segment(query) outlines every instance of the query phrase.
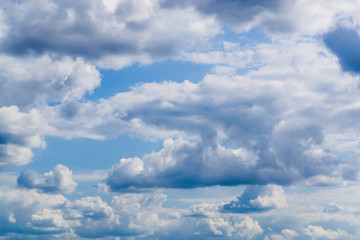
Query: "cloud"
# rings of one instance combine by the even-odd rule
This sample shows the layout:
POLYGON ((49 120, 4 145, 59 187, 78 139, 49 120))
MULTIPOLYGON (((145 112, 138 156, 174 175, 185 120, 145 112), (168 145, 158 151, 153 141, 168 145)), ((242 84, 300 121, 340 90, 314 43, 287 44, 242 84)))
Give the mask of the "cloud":
POLYGON ((73 59, 69 57, 53 57, 49 55, 18 57, 0 54, 0 87, 2 91, 0 98, 0 106, 6 106, 15 105, 21 109, 30 109, 42 104, 49 103, 55 103, 80 99, 87 93, 91 93, 94 89, 100 85, 100 74, 94 65, 84 62, 84 59, 78 58, 73 59))
POLYGON ((281 234, 285 236, 285 239, 293 239, 295 237, 299 236, 297 232, 295 230, 287 229, 283 229, 281 232, 281 234))
POLYGON ((7 3, 6 20, 14 23, 12 29, 2 38, 1 50, 11 54, 44 53, 49 52, 62 54, 70 56, 80 56, 93 60, 103 67, 108 68, 119 68, 130 65, 133 61, 147 63, 157 59, 161 59, 173 56, 181 50, 190 49, 196 46, 201 46, 210 37, 219 32, 219 26, 212 16, 203 16, 191 8, 179 9, 163 9, 159 7, 158 1, 141 0, 137 1, 103 1, 99 0, 89 3, 88 1, 62 2, 47 0, 34 0, 21 3, 13 2, 7 3), (45 21, 36 20, 41 19, 45 21))
POLYGON ((357 62, 360 57, 360 38, 358 32, 354 29, 348 29, 341 27, 339 27, 334 30, 325 34, 323 37, 324 42, 326 45, 338 58, 343 70, 352 72, 356 73, 360 73, 360 64, 357 62))
POLYGON ((70 171, 68 167, 58 164, 52 171, 45 173, 41 175, 33 171, 28 169, 24 171, 20 175, 17 180, 18 185, 22 187, 29 188, 38 189, 44 192, 51 193, 70 193, 74 191, 77 185, 77 183, 73 180, 72 175, 72 171, 70 171))
POLYGON ((349 235, 346 232, 341 229, 337 229, 336 231, 329 229, 326 230, 320 226, 308 225, 304 230, 305 234, 315 239, 321 238, 332 239, 338 239, 345 238, 349 235))
POLYGON ((326 3, 321 1, 299 0, 294 1, 274 0, 240 1, 227 0, 227 1, 216 0, 186 1, 179 2, 171 0, 167 0, 162 4, 166 7, 183 6, 194 5, 199 12, 206 14, 215 15, 220 22, 235 31, 239 32, 243 32, 257 27, 263 29, 272 36, 296 34, 315 35, 327 32, 336 22, 340 22, 350 24, 354 18, 357 19, 356 10, 359 7, 352 1, 343 1, 341 5, 336 1, 327 1, 326 3))
POLYGON ((202 220, 198 223, 199 227, 199 232, 197 232, 200 236, 205 237, 213 237, 217 238, 221 237, 227 239, 235 239, 239 238, 244 239, 253 239, 257 235, 262 233, 263 231, 258 222, 253 220, 249 216, 244 219, 233 217, 227 221, 222 218, 215 218, 202 220))
POLYGON ((272 185, 265 186, 251 186, 247 187, 240 197, 235 201, 233 201, 223 206, 223 210, 227 212, 242 213, 259 212, 266 211, 277 208, 282 208, 287 206, 286 197, 283 190, 280 186, 272 185))
POLYGON ((256 163, 256 157, 242 149, 227 149, 221 146, 213 147, 205 147, 200 143, 192 143, 182 140, 173 140, 169 139, 164 142, 164 148, 160 151, 145 155, 143 159, 137 158, 121 159, 119 163, 113 166, 109 175, 105 183, 109 186, 111 191, 139 191, 148 189, 161 187, 170 188, 190 188, 217 185, 235 185, 240 183, 249 181, 249 175, 251 175, 252 168, 256 163), (242 169, 240 174, 239 169, 242 169))
POLYGON ((30 162, 33 155, 31 148, 45 147, 45 144, 41 136, 45 131, 51 131, 51 127, 46 122, 37 109, 33 109, 28 112, 20 112, 18 107, 14 106, 8 107, 0 107, 0 158, 0 168, 11 165, 24 165, 30 162))
POLYGON ((57 234, 64 233, 69 227, 69 225, 62 216, 61 212, 56 208, 67 200, 61 195, 50 195, 39 193, 34 190, 26 190, 12 189, 7 187, 1 186, 0 193, 0 203, 1 207, 0 216, 1 222, 0 231, 1 235, 13 233, 22 233, 25 237, 29 234, 57 234))
POLYGON ((168 81, 160 83, 148 83, 135 86, 130 90, 96 102, 69 102, 60 105, 43 107, 42 113, 52 124, 56 130, 52 134, 68 138, 85 137, 100 139, 115 137, 120 134, 128 133, 150 139, 167 139, 162 150, 144 156, 120 160, 113 168, 106 182, 112 190, 120 191, 141 190, 159 187, 180 188, 189 188, 202 186, 248 184, 264 184, 273 183, 284 185, 305 182, 310 185, 341 184, 347 180, 356 180, 358 176, 355 159, 347 159, 338 145, 355 141, 350 132, 358 132, 356 122, 359 108, 354 99, 358 99, 357 80, 355 76, 343 73, 334 56, 323 45, 321 41, 305 38, 258 45, 254 51, 255 57, 263 64, 257 68, 241 75, 215 74, 206 75, 199 83, 184 82, 180 83, 168 81), (343 133, 341 144, 333 135, 343 133))

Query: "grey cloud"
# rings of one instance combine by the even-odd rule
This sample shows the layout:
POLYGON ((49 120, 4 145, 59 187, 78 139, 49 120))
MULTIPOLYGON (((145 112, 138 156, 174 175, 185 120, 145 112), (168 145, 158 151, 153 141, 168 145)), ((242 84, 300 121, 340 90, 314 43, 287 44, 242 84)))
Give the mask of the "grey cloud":
MULTIPOLYGON (((211 17, 203 16, 189 9, 183 9, 180 14, 179 9, 164 10, 158 7, 158 1, 151 1, 140 4, 130 1, 79 1, 73 2, 69 1, 36 0, 19 3, 15 2, 7 3, 8 8, 6 12, 7 22, 13 22, 12 31, 8 31, 1 41, 1 50, 10 54, 19 55, 32 53, 41 54, 49 52, 73 56, 81 56, 96 61, 104 57, 111 57, 104 61, 108 63, 112 61, 112 67, 118 68, 129 65, 133 62, 150 62, 154 59, 160 59, 170 57, 182 50, 191 48, 207 41, 209 37, 217 33, 219 29, 216 22, 211 17), (207 30, 195 29, 190 25, 195 21, 207 30)), ((105 66, 108 64, 99 64, 105 66)))
POLYGON ((272 185, 265 186, 250 186, 246 188, 240 197, 236 201, 232 201, 229 203, 223 206, 223 210, 227 212, 242 213, 260 212, 267 211, 277 208, 282 208, 287 206, 286 197, 283 190, 280 186, 272 185))
POLYGON ((26 170, 21 173, 17 180, 17 184, 22 187, 33 189, 38 189, 44 192, 51 193, 69 193, 73 192, 77 184, 72 178, 72 172, 65 166, 59 164, 51 171, 42 175, 38 174, 38 173, 31 170, 26 170))
POLYGON ((137 158, 121 159, 119 163, 113 166, 106 182, 111 191, 140 191, 153 188, 190 188, 217 185, 235 185, 253 182, 263 182, 262 176, 258 176, 255 170, 257 160, 256 156, 243 149, 227 149, 221 146, 211 147, 205 146, 201 143, 192 143, 181 140, 174 140, 169 139, 164 142, 164 147, 161 151, 146 155, 141 159, 137 158))
POLYGON ((238 1, 234 0, 227 0, 223 1, 213 0, 202 0, 194 2, 195 1, 176 1, 168 0, 163 3, 165 7, 183 6, 186 5, 194 4, 200 12, 207 14, 214 14, 224 22, 233 26, 239 25, 243 25, 245 26, 253 21, 262 13, 266 11, 275 12, 281 8, 283 1, 281 0, 255 0, 257 1, 242 0, 238 1))
MULTIPOLYGON (((319 42, 306 42, 295 43, 291 42, 277 45, 265 44, 256 52, 258 59, 272 59, 259 69, 239 76, 219 75, 208 75, 197 84, 186 81, 182 83, 170 82, 144 84, 133 87, 130 91, 117 94, 113 97, 96 102, 86 102, 45 108, 43 114, 53 121, 55 127, 68 137, 89 136, 101 138, 111 137, 127 132, 150 138, 169 139, 161 151, 136 158, 123 159, 114 166, 111 173, 105 182, 110 186, 110 190, 123 191, 140 191, 159 187, 172 188, 191 188, 200 186, 274 183, 284 185, 307 181, 312 185, 332 184, 347 180, 356 180, 358 175, 357 162, 353 159, 347 159, 333 149, 339 147, 339 143, 328 138, 334 133, 340 133, 344 130, 357 131, 356 124, 343 124, 348 121, 352 123, 357 115, 349 112, 359 111, 353 104, 358 95, 358 90, 352 87, 358 81, 351 75, 344 76, 333 57, 319 42), (290 66, 279 68, 279 65, 290 62, 290 66), (347 81, 337 81, 343 76, 347 81)), ((345 139, 352 139, 348 135, 345 139)))

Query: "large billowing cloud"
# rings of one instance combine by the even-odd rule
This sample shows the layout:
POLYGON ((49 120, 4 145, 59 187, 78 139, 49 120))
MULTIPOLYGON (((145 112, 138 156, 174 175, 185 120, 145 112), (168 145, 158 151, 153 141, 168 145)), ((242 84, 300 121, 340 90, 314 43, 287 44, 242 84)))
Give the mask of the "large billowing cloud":
POLYGON ((181 83, 170 82, 141 84, 128 91, 98 102, 72 103, 46 108, 43 113, 59 129, 64 130, 58 133, 72 137, 81 136, 92 136, 96 138, 104 138, 127 132, 151 138, 173 138, 164 142, 163 150, 137 158, 123 159, 113 167, 111 174, 106 181, 111 190, 121 191, 159 187, 182 188, 217 185, 258 184, 274 183, 285 185, 306 180, 309 185, 341 184, 345 180, 356 180, 358 176, 355 159, 343 157, 345 152, 358 153, 344 148, 345 144, 355 142, 353 133, 358 132, 357 113, 359 108, 354 102, 358 100, 357 76, 343 73, 335 57, 320 42, 309 39, 297 39, 269 44, 260 44, 255 50, 255 57, 264 64, 257 69, 242 75, 208 75, 200 82, 196 84, 188 81, 181 83), (68 107, 73 110, 71 115, 64 114, 68 107))
POLYGON ((38 173, 28 169, 22 172, 20 176, 18 177, 17 182, 19 186, 32 189, 30 188, 38 189, 44 192, 49 192, 49 193, 53 192, 60 193, 69 193, 73 192, 77 184, 72 178, 72 171, 70 171, 68 167, 58 164, 53 170, 42 175, 38 174, 38 173))

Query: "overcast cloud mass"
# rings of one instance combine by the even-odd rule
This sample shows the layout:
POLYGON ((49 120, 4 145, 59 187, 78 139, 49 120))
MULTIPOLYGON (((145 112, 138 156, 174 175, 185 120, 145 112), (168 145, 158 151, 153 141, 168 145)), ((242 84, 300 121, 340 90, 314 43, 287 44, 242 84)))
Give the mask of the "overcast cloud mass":
POLYGON ((360 181, 360 88, 360 1, 284 0, 201 0, 197 1, 153 0, 26 0, 22 1, 0 0, 0 239, 245 239, 268 240, 309 239, 360 239, 359 203, 360 181))

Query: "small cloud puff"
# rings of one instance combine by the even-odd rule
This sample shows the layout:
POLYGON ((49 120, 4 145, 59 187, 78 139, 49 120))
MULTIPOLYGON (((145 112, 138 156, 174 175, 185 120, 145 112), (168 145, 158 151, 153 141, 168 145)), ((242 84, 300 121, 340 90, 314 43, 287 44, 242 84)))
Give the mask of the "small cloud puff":
POLYGON ((284 192, 281 186, 271 185, 265 186, 251 186, 247 187, 241 196, 236 201, 232 201, 229 203, 223 206, 223 210, 229 212, 242 213, 257 212, 261 212, 266 211, 277 208, 282 208, 287 206, 286 195, 285 197, 284 192))
POLYGON ((52 171, 45 173, 41 175, 34 171, 28 169, 22 172, 20 176, 18 177, 17 182, 19 186, 27 188, 39 189, 43 192, 50 193, 70 193, 74 191, 77 185, 77 184, 72 178, 72 171, 70 171, 68 167, 58 164, 52 171))

